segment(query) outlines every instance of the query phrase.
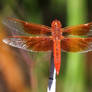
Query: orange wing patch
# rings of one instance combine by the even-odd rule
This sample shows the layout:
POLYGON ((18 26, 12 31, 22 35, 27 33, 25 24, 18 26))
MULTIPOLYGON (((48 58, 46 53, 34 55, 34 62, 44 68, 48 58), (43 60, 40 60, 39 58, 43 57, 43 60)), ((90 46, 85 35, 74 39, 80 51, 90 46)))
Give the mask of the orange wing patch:
POLYGON ((64 51, 71 52, 85 52, 92 51, 92 37, 88 37, 90 38, 64 38, 61 42, 61 47, 64 51))
POLYGON ((63 33, 66 35, 78 35, 82 36, 83 35, 87 35, 91 30, 92 32, 92 22, 91 22, 87 24, 83 24, 76 26, 67 27, 63 28, 63 33))

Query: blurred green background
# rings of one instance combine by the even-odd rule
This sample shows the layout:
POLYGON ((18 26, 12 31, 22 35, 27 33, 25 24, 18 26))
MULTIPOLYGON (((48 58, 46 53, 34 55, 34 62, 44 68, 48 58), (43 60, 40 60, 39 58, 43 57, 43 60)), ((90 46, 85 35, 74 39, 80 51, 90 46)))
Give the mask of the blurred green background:
MULTIPOLYGON (((49 74, 50 66, 50 60, 51 54, 50 52, 42 53, 28 52, 15 48, 5 45, 2 41, 3 38, 8 36, 9 33, 2 23, 2 22, 7 16, 11 16, 27 21, 39 24, 43 24, 49 26, 50 26, 52 21, 55 19, 59 19, 62 23, 63 27, 68 26, 80 24, 90 22, 92 21, 92 0, 0 0, 0 92, 46 92, 47 90, 49 74)), ((83 54, 73 53, 61 52, 62 59, 61 64, 61 68, 59 76, 57 76, 57 79, 56 92, 92 92, 92 52, 87 52, 89 53, 83 54)))

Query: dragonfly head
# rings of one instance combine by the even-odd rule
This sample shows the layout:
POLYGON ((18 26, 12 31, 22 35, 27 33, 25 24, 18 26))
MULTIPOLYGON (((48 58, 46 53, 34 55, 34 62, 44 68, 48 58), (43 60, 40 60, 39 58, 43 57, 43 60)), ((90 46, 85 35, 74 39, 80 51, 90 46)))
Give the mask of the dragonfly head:
POLYGON ((56 19, 57 20, 52 21, 51 27, 56 29, 57 28, 61 28, 62 26, 60 21, 56 19))

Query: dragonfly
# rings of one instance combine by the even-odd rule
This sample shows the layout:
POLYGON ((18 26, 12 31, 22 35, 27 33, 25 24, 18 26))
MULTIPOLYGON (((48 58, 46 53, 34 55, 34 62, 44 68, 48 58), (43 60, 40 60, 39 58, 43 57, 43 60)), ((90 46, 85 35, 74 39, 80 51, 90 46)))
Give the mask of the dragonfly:
MULTIPOLYGON (((27 32, 25 33, 36 35, 36 36, 8 36, 8 37, 3 39, 3 42, 14 47, 20 48, 28 51, 35 51, 40 52, 38 51, 44 52, 49 51, 53 51, 54 60, 54 64, 56 71, 57 75, 59 75, 61 63, 61 50, 67 52, 78 52, 82 53, 85 52, 92 51, 92 37, 90 36, 92 31, 92 22, 85 24, 81 24, 74 26, 70 26, 62 28, 62 25, 60 21, 56 19, 52 21, 51 26, 52 27, 44 26, 46 25, 35 24, 30 22, 22 21, 22 20, 11 17, 6 18, 13 23, 18 23, 22 26, 18 26, 20 27, 25 31, 23 32, 27 32), (38 34, 40 36, 37 36, 38 34), (84 37, 81 37, 82 36, 84 37)), ((14 26, 13 24, 12 27, 14 26)), ((9 27, 9 24, 8 25, 9 27)))

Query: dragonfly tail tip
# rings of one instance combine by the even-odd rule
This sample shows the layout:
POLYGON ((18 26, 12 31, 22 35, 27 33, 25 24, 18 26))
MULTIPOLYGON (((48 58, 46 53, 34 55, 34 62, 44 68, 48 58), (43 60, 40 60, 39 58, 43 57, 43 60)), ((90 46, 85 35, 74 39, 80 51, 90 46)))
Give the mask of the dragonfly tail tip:
POLYGON ((56 72, 58 76, 59 74, 58 70, 57 72, 56 72))

